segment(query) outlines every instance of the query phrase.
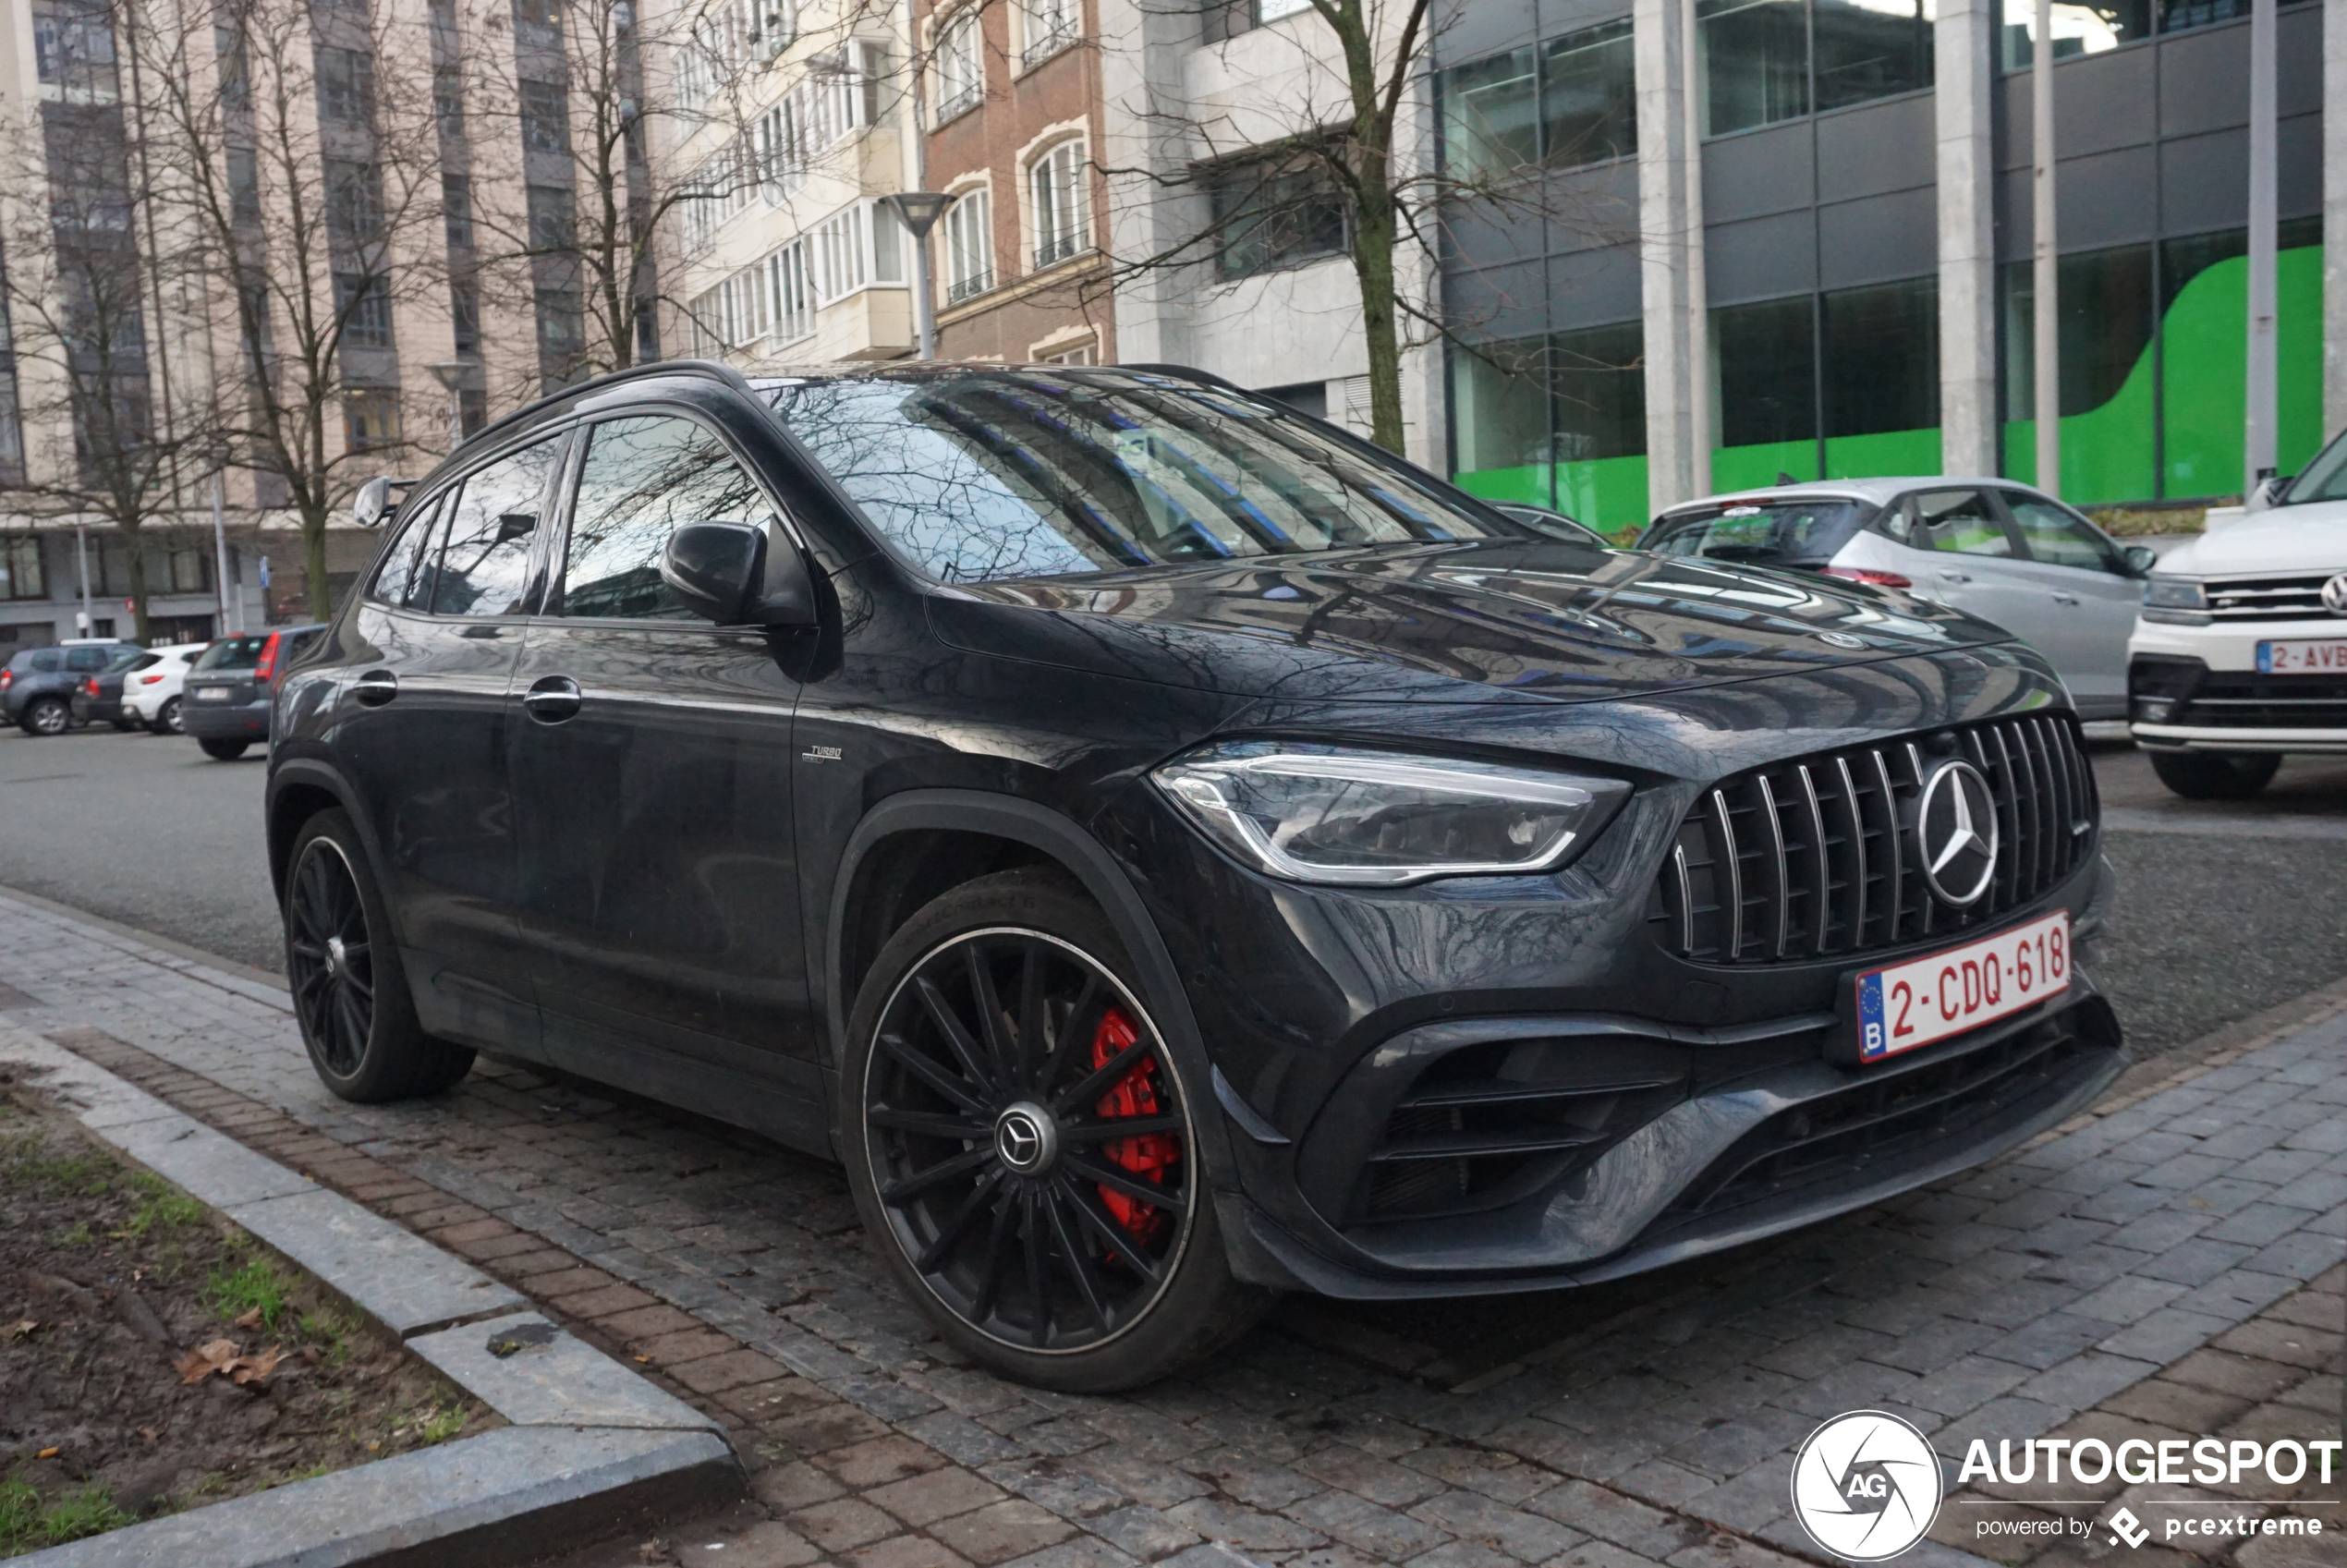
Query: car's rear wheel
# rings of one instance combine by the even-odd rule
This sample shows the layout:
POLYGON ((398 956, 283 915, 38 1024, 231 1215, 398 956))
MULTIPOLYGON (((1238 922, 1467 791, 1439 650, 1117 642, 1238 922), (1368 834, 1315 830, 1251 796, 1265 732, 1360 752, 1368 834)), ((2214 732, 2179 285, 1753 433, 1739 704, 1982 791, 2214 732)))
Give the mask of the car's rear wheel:
POLYGON ((858 1209, 901 1282, 958 1350, 1016 1380, 1066 1391, 1108 1392, 1152 1380, 1204 1356, 1251 1324, 1271 1297, 1232 1279, 1198 1156, 1193 1117, 1207 1111, 1155 1028, 1126 956, 1101 913, 1061 875, 1030 869, 991 875, 951 891, 919 910, 882 949, 858 991, 843 1074, 843 1142, 858 1209))
POLYGON ((151 732, 159 735, 179 735, 185 732, 181 713, 181 699, 174 696, 164 701, 149 725, 151 732))
POLYGON ((2148 753, 2153 771, 2166 787, 2181 796, 2192 799, 2217 800, 2243 799, 2256 796, 2270 782, 2280 765, 2280 756, 2271 753, 2219 753, 2197 751, 2155 751, 2148 753))
POLYGON ((65 700, 51 696, 33 699, 27 707, 19 723, 30 735, 52 736, 65 733, 71 725, 71 713, 69 706, 65 700))
POLYGON ((344 811, 330 809, 312 816, 298 833, 289 858, 283 906, 288 978, 298 1025, 315 1071, 333 1093, 349 1101, 374 1102, 435 1092, 456 1083, 469 1070, 475 1053, 427 1036, 417 1017, 386 911, 355 831, 344 811))
POLYGON ((225 738, 201 738, 199 744, 206 755, 220 760, 233 760, 242 757, 249 743, 242 739, 225 738))

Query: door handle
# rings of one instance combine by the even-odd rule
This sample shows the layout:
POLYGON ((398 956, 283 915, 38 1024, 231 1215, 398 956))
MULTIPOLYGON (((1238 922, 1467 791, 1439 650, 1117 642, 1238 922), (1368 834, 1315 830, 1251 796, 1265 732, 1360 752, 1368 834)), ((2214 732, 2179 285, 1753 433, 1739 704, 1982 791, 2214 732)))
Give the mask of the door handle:
POLYGON ((1971 580, 1970 575, 1962 572, 1951 570, 1941 570, 1939 575, 1945 581, 1956 583, 1965 583, 1971 580))
POLYGON ((381 707, 390 702, 397 695, 398 684, 395 675, 391 671, 379 669, 360 675, 350 688, 355 700, 368 707, 381 707))
POLYGON ((2075 605, 2080 602, 2078 597, 2071 593, 2061 591, 2054 591, 2052 595, 2053 600, 2060 604, 2075 605))
POLYGON ((545 723, 560 723, 576 715, 580 710, 582 699, 579 686, 568 677, 556 675, 544 677, 534 683, 523 698, 523 705, 532 718, 545 723))

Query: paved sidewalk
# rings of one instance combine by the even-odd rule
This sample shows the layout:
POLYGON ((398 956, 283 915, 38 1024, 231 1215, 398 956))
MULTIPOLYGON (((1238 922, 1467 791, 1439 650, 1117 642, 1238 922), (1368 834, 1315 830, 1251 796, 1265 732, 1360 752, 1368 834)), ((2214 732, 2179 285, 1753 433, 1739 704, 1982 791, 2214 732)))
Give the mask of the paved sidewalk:
MULTIPOLYGON (((473 1258, 725 1419, 759 1476, 760 1519, 722 1561, 921 1568, 1022 1562, 1033 1568, 1114 1568, 1211 1550, 1318 1568, 1414 1567, 1766 1568, 1781 1551, 1819 1560, 1788 1515, 1789 1452, 1825 1416, 1866 1405, 1904 1414, 1952 1454, 1974 1434, 2019 1440, 2082 1421, 2155 1418, 2119 1402, 2168 1398, 2160 1424, 2297 1421, 2335 1436, 2337 1335, 2284 1361, 2269 1326, 2322 1315, 2347 1241, 2347 1016, 2336 1015, 2075 1122, 1984 1171, 1779 1242, 1604 1291, 1400 1309, 1296 1301, 1202 1374, 1113 1400, 1037 1394, 952 1363, 863 1246, 837 1171, 674 1111, 487 1064, 452 1095, 419 1105, 354 1108, 327 1098, 309 1070, 280 995, 102 928, 0 897, 0 1003, 8 1023, 62 1039, 166 1099, 473 1258), (2210 1356, 2256 1362, 2232 1400, 2176 1404, 2210 1356)), ((1929 1542, 1903 1562, 1976 1562, 1929 1542)))

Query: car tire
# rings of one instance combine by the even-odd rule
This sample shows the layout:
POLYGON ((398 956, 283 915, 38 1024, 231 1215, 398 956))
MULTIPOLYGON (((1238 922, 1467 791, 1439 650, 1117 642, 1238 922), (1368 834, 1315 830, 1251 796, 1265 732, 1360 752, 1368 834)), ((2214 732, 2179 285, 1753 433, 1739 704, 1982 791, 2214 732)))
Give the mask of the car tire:
POLYGON ((330 1091, 346 1100, 368 1104, 430 1094, 449 1088, 469 1072, 475 1052, 426 1035, 418 1018, 388 915, 359 839, 345 811, 333 808, 311 816, 298 833, 288 858, 281 916, 285 930, 286 970, 298 1027, 314 1069, 330 1091))
POLYGON ((172 697, 165 700, 149 724, 150 732, 158 735, 171 735, 185 733, 181 718, 181 698, 172 697))
POLYGON ((2148 755, 2154 772, 2170 791, 2185 798, 2200 800, 2237 800, 2255 796, 2270 782, 2280 765, 2280 756, 2271 753, 2222 753, 2194 751, 2152 751, 2148 755))
POLYGON ((899 1282, 957 1351, 1015 1380, 1061 1391, 1102 1393, 1144 1384, 1199 1361, 1248 1328, 1275 1297, 1233 1279, 1198 1151, 1193 1119, 1215 1113, 1210 1091, 1188 1080, 1150 1021, 1133 966, 1104 915, 1063 873, 1032 868, 986 876, 948 892, 918 911, 884 943, 860 985, 849 1023, 840 1096, 840 1140, 858 1212, 899 1282), (1149 1130, 1113 1139, 1102 1129, 1130 1120, 1149 1130))
POLYGON ((200 745, 204 753, 214 760, 225 761, 237 760, 245 753, 249 743, 242 739, 227 738, 204 738, 200 740, 200 745))
POLYGON ((70 706, 63 700, 53 697, 35 698, 28 704, 19 720, 21 726, 30 736, 53 736, 66 733, 72 725, 70 706))

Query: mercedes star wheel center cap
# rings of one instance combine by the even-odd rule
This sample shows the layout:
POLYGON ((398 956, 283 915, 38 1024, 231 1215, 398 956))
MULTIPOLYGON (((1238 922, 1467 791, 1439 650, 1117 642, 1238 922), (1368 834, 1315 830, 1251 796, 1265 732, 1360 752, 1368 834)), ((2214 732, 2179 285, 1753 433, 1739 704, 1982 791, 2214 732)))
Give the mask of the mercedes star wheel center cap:
POLYGON ((328 937, 326 943, 326 966, 330 973, 339 973, 346 962, 346 944, 340 936, 328 937))
POLYGON ((1049 1167, 1057 1153, 1058 1134, 1055 1120, 1044 1108, 1030 1101, 1021 1101, 1003 1110, 995 1124, 995 1150, 1004 1165, 1018 1174, 1035 1174, 1049 1167))
POLYGON ((1995 870, 1999 846, 1999 825, 1993 795, 1985 775, 1970 762, 1953 759, 1941 764, 1925 783, 1917 808, 1916 824, 1925 877, 1933 893, 1945 904, 1961 909, 1976 902, 1988 890, 1995 870))

